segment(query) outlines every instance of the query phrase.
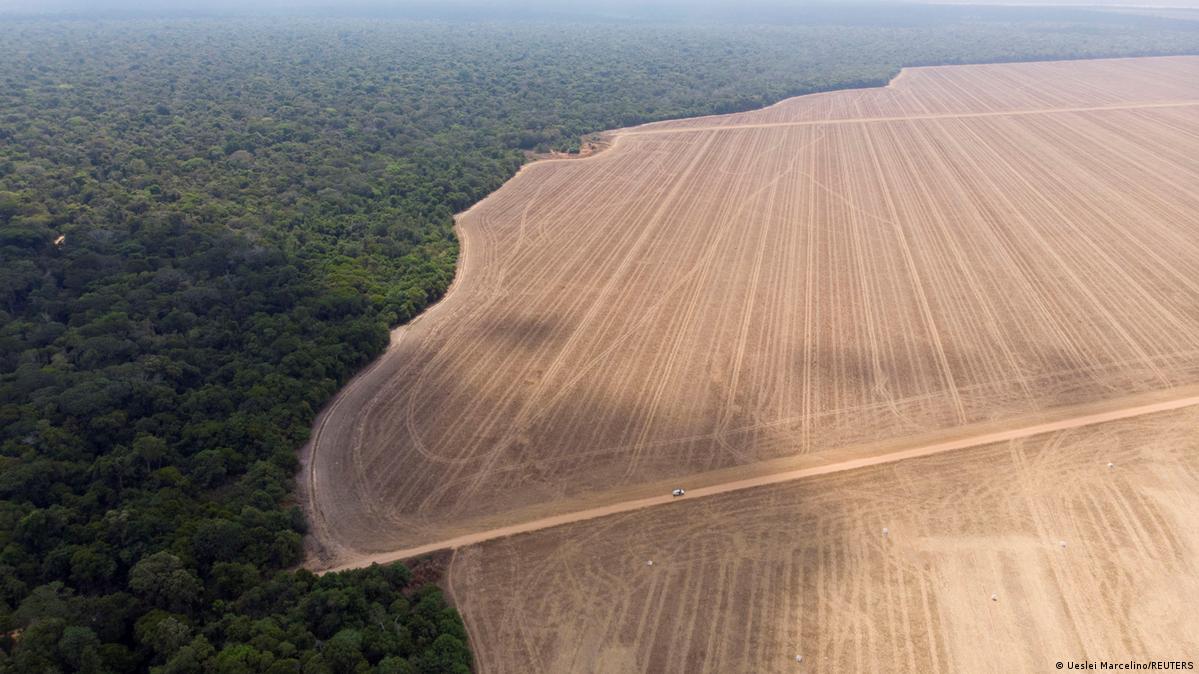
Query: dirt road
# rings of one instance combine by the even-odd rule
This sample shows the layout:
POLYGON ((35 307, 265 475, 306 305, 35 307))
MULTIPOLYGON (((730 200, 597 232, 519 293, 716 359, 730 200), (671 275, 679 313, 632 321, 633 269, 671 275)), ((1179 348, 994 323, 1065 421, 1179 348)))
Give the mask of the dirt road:
POLYGON ((632 136, 749 129, 879 123, 983 118, 1000 117, 1128 110, 1145 110, 1199 106, 1199 101, 1193 100, 1090 106, 963 113, 952 113, 812 120, 730 124, 707 126, 684 126, 625 131, 623 135, 632 136))
POLYGON ((1060 661, 1147 661, 1177 652, 1176 659, 1195 660, 1199 617, 1190 607, 1199 602, 1199 467, 1199 407, 1190 407, 870 467, 602 518, 471 546, 455 551, 448 577, 450 590, 467 623, 478 671, 490 674, 653 672, 657 674, 904 672, 1052 672, 1060 661))
MULTIPOLYGON (((963 436, 955 439, 803 468, 783 471, 689 489, 684 499, 690 500, 909 459, 987 445, 1184 408, 1199 405, 1199 388, 1193 387, 1176 391, 1136 397, 1134 404, 1001 430, 963 436), (1171 396, 1164 399, 1145 402, 1146 398, 1157 398, 1171 396)), ((390 552, 361 556, 324 571, 338 571, 408 559, 442 550, 451 549, 612 515, 680 502, 675 497, 666 494, 629 500, 464 535, 425 545, 390 552)), ((690 476, 677 480, 682 486, 693 480, 690 476)), ((1100 406, 1111 406, 1111 401, 1100 406)))

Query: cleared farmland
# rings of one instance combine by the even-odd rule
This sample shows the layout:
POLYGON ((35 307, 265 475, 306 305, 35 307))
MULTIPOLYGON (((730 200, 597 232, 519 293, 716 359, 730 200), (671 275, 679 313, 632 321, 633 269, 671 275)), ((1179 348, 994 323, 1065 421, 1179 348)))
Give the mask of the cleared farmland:
POLYGON ((1199 622, 1199 528, 1193 515, 1199 508, 1199 412, 1193 408, 1020 440, 647 510, 459 549, 449 572, 453 592, 467 620, 481 672, 895 672, 1055 671, 1056 661, 1194 659, 1199 622))
POLYGON ((322 564, 442 539, 453 533, 521 520, 529 511, 622 487, 902 436, 1036 414, 1048 409, 1199 382, 1199 57, 911 69, 886 88, 800 97, 757 112, 657 124, 614 132, 612 148, 590 159, 537 162, 459 219, 464 254, 458 280, 446 300, 395 336, 394 347, 323 414, 306 459, 305 485, 322 564))

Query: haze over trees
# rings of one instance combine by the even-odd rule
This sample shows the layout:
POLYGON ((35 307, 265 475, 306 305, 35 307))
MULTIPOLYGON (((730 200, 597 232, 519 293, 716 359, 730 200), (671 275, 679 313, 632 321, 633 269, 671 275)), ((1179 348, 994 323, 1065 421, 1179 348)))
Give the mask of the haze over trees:
POLYGON ((669 26, 660 24, 470 23, 339 20, 5 21, 0 36, 0 377, 0 671, 422 671, 465 671, 470 662, 461 621, 437 591, 399 566, 317 577, 300 570, 305 519, 291 496, 297 455, 319 406, 388 344, 388 327, 408 320, 440 297, 452 279, 457 252, 451 217, 505 182, 533 150, 577 149, 580 134, 652 120, 747 109, 803 92, 885 83, 899 65, 1192 52, 1199 48, 1197 27, 1155 19, 1079 13, 1042 20, 933 21, 926 25, 669 26))

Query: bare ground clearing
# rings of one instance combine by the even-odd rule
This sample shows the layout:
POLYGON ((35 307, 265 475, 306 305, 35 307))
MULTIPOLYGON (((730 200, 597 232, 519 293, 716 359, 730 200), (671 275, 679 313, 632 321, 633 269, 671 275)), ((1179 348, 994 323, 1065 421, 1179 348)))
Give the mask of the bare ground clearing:
POLYGON ((1055 661, 1195 659, 1197 652, 1199 581, 1199 412, 1194 407, 768 487, 654 508, 459 549, 450 568, 451 589, 468 622, 480 672, 966 672, 1055 671, 1055 661))
POLYGON ((318 567, 442 540, 461 523, 532 507, 550 507, 611 489, 1023 416, 1128 395, 1199 384, 1199 114, 1199 57, 912 69, 890 87, 797 98, 753 113, 671 122, 615 132, 612 148, 589 159, 537 162, 458 220, 465 252, 455 289, 440 305, 398 333, 392 349, 323 413, 304 465, 318 567))
POLYGON ((500 513, 495 516, 460 522, 446 532, 453 537, 412 548, 356 556, 327 571, 335 571, 416 558, 494 540, 676 502, 672 489, 685 483, 687 500, 707 497, 899 461, 1105 423, 1199 405, 1199 387, 1188 387, 1085 405, 1056 408, 1028 418, 965 427, 735 467, 687 476, 684 482, 640 483, 564 501, 500 513))

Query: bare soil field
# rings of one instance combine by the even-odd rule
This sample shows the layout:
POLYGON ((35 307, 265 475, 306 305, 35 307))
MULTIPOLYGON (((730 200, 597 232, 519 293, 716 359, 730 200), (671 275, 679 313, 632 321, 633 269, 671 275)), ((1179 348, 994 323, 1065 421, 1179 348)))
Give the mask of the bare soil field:
POLYGON ((369 554, 441 540, 453 533, 519 521, 529 506, 544 508, 615 489, 933 431, 1015 420, 1061 407, 1199 383, 1199 57, 1166 58, 909 69, 886 88, 807 96, 751 113, 649 125, 610 133, 611 148, 585 159, 536 162, 458 220, 464 253, 455 287, 443 302, 395 334, 391 351, 349 386, 322 415, 305 458, 304 486, 313 526, 314 566, 332 566, 369 554))
MULTIPOLYGON (((1015 440, 1191 407, 1199 407, 1199 385, 1111 399, 1096 403, 1053 408, 1037 415, 924 433, 693 474, 685 477, 687 501, 868 467, 1015 440)), ((467 527, 447 527, 445 538, 416 546, 373 553, 360 553, 322 570, 334 571, 415 559, 499 539, 676 502, 678 481, 638 482, 592 494, 504 512, 492 529, 486 520, 472 520, 467 527)))
POLYGON ((628 513, 460 549, 450 567, 451 590, 467 620, 480 672, 1049 672, 1060 661, 1194 660, 1199 653, 1199 520, 1199 409, 1190 408, 997 444, 628 513))

